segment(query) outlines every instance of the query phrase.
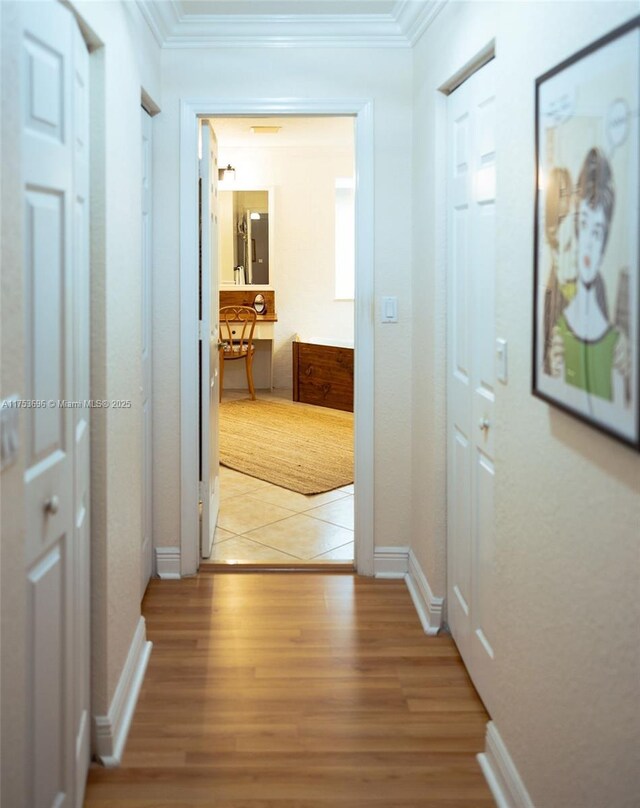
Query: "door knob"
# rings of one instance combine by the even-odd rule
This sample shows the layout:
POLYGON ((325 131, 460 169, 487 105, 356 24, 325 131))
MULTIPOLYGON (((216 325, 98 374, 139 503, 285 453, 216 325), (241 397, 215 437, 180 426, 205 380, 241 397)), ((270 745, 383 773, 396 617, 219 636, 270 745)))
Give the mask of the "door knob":
POLYGON ((487 431, 488 430, 490 426, 490 422, 486 417, 482 417, 481 419, 480 417, 478 424, 479 428, 483 431, 487 431))
POLYGON ((60 505, 60 501, 58 495, 53 495, 45 501, 44 505, 44 509, 45 513, 49 514, 54 515, 58 512, 60 505))

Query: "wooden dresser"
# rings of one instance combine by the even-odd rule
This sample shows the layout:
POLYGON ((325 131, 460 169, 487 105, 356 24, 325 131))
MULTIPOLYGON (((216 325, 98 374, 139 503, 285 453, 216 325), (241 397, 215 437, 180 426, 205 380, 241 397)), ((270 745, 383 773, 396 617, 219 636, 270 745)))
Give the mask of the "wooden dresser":
POLYGON ((293 355, 293 400, 306 403, 352 412, 353 406, 354 349, 293 341, 292 345, 293 355))

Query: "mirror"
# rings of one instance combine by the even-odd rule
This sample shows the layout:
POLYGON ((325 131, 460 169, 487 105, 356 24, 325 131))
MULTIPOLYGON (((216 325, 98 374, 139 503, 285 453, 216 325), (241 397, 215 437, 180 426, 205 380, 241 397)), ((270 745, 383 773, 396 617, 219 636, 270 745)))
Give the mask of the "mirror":
POLYGON ((254 300, 253 307, 258 315, 266 314, 266 301, 264 295, 260 294, 257 294, 254 300))
POLYGON ((266 285, 270 284, 269 269, 269 191, 247 190, 219 190, 219 253, 220 281, 221 285, 266 285))

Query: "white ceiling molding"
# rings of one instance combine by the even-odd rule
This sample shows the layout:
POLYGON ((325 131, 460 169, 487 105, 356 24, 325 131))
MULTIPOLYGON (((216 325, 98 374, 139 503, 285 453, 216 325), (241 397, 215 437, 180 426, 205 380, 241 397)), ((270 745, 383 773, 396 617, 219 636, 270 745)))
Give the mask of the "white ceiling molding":
MULTIPOLYGON (((269 14, 265 13, 193 13, 185 9, 182 0, 136 0, 141 12, 159 45, 164 48, 285 47, 375 47, 408 48, 414 45, 445 4, 447 0, 397 0, 391 11, 384 13, 338 13, 339 4, 333 0, 325 5, 332 9, 332 13, 269 14)), ((215 3, 207 3, 207 8, 215 8, 215 3)), ((370 10, 372 4, 366 3, 366 10, 370 10)), ((255 3, 255 8, 259 10, 261 4, 255 3)), ((301 7, 304 0, 299 0, 301 7)))
POLYGON ((428 2, 417 3, 406 0, 398 0, 397 7, 396 18, 408 40, 408 44, 413 47, 431 24, 446 4, 447 0, 431 0, 428 2))
POLYGON ((164 0, 164 2, 158 2, 155 0, 137 0, 137 4, 152 33, 160 47, 164 47, 171 35, 173 31, 180 23, 180 14, 175 0, 164 0))

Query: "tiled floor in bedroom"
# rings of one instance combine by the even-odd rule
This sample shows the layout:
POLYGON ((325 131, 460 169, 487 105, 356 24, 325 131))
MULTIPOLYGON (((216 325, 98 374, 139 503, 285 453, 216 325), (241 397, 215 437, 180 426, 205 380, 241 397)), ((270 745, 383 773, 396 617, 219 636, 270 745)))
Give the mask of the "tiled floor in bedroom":
POLYGON ((354 556, 353 529, 353 485, 316 495, 302 495, 222 466, 220 470, 221 501, 213 553, 206 562, 285 563, 293 564, 301 562, 323 563, 350 562, 354 556))

